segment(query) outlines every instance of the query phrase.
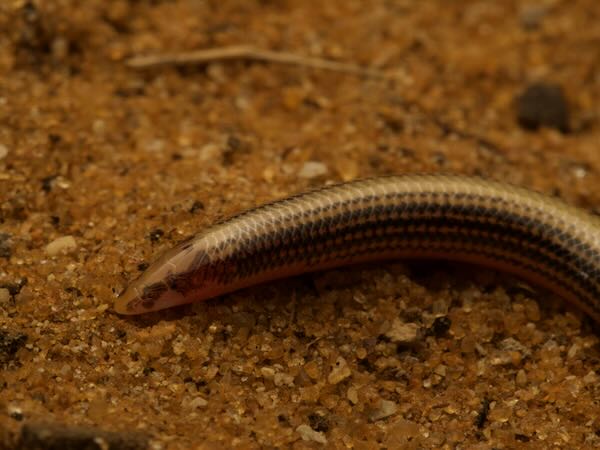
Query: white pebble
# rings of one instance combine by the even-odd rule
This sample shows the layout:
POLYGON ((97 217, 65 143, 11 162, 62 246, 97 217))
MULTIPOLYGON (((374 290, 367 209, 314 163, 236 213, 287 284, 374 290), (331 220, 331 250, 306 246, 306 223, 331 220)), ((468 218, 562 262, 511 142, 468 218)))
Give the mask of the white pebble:
POLYGON ((279 387, 282 386, 288 386, 293 387, 294 385, 294 378, 292 375, 283 373, 276 373, 274 376, 273 380, 275 385, 279 387))
POLYGON ((357 404, 359 400, 358 396, 358 392, 356 388, 352 386, 348 388, 347 393, 347 399, 353 404, 357 404))
POLYGON ((204 398, 200 397, 195 398, 189 402, 188 406, 190 409, 194 409, 203 407, 207 406, 208 402, 204 398))
POLYGON ((322 444, 327 444, 327 440, 325 436, 322 432, 318 432, 314 430, 309 426, 304 423, 296 428, 296 431, 301 437, 304 441, 313 441, 322 444))
POLYGON ((414 343, 418 339, 419 335, 419 326, 414 323, 405 323, 399 319, 395 319, 392 323, 391 327, 385 334, 392 342, 396 343, 409 344, 414 343))
POLYGON ((337 384, 347 378, 351 376, 351 370, 344 358, 340 356, 336 360, 335 364, 330 373, 328 377, 328 382, 331 384, 337 384))
POLYGON ((373 422, 390 416, 396 413, 397 409, 397 405, 392 401, 385 400, 381 400, 379 408, 373 411, 369 415, 369 419, 373 422))
POLYGON ((267 366, 260 368, 261 375, 266 379, 273 379, 275 374, 275 370, 271 367, 265 367, 267 366))
POLYGON ((316 161, 306 161, 298 173, 298 177, 305 178, 313 178, 325 175, 329 171, 326 165, 320 162, 316 161))
POLYGON ((586 385, 595 385, 598 383, 598 379, 599 379, 598 375, 592 370, 593 371, 588 372, 588 374, 583 377, 583 380, 586 385))
POLYGON ((73 236, 65 236, 58 238, 48 244, 45 248, 46 253, 50 256, 55 256, 61 253, 67 253, 77 248, 77 244, 73 236))
POLYGON ((219 162, 222 158, 222 148, 218 145, 214 143, 208 143, 199 149, 198 154, 198 159, 203 162, 219 162))

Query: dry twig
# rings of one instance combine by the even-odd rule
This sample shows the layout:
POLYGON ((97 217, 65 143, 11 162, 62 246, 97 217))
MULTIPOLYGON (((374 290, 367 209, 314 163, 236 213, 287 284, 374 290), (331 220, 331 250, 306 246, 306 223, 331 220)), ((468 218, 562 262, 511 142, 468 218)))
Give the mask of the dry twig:
MULTIPOLYGON (((207 49, 188 52, 173 53, 160 55, 135 57, 128 60, 127 65, 132 68, 143 69, 174 65, 178 66, 206 64, 217 61, 242 60, 259 61, 300 66, 323 70, 328 70, 355 75, 387 80, 395 80, 404 78, 401 73, 389 73, 374 69, 365 68, 355 64, 339 62, 322 58, 306 57, 292 53, 259 49, 248 45, 239 45, 207 49)), ((433 116, 434 122, 444 130, 452 132, 462 137, 474 139, 481 145, 491 150, 499 151, 499 147, 494 143, 480 136, 454 128, 433 116)), ((410 102, 427 114, 427 110, 418 102, 410 102)))
POLYGON ((301 56, 293 53, 259 49, 251 46, 241 45, 186 52, 149 56, 134 57, 127 61, 127 65, 132 68, 141 69, 170 65, 184 65, 205 64, 216 61, 239 60, 251 60, 303 66, 323 70, 328 70, 357 75, 379 78, 386 78, 385 74, 377 70, 369 69, 353 64, 334 61, 325 59, 301 56))

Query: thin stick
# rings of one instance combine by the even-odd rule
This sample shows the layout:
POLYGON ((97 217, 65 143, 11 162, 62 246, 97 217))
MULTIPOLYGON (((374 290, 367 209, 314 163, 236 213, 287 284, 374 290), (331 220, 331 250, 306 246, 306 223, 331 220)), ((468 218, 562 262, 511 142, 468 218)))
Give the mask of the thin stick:
MULTIPOLYGON (((130 68, 143 69, 174 65, 178 66, 185 65, 196 65, 205 64, 216 61, 243 60, 261 61, 302 66, 317 69, 328 70, 386 80, 394 80, 403 78, 402 74, 385 72, 374 69, 365 68, 355 64, 339 62, 321 58, 305 57, 293 53, 264 50, 246 45, 239 45, 207 49, 189 52, 183 52, 150 56, 142 56, 129 59, 126 63, 130 68)), ((425 108, 417 101, 407 102, 407 106, 414 105, 443 129, 454 133, 461 137, 474 139, 481 145, 496 151, 500 149, 498 145, 481 136, 452 127, 433 114, 432 118, 425 108)))
POLYGON ((363 76, 379 78, 386 78, 385 74, 379 71, 365 68, 354 64, 339 62, 325 59, 301 56, 293 53, 272 51, 260 49, 250 46, 241 45, 178 53, 135 57, 128 60, 127 65, 132 68, 143 69, 169 65, 185 65, 204 64, 216 61, 236 60, 251 60, 296 65, 324 70, 329 70, 363 76))

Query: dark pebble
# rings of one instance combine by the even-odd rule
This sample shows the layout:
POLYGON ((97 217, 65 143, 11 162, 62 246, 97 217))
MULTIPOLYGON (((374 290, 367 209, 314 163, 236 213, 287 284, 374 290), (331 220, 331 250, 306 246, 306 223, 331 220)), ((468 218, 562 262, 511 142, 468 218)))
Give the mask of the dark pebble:
POLYGON ((54 180, 59 176, 57 175, 52 175, 50 176, 44 177, 41 181, 42 186, 42 190, 47 193, 51 192, 54 182, 54 180))
POLYGON ((160 229, 155 229, 151 231, 148 236, 151 242, 153 243, 157 243, 164 235, 164 231, 160 229))
POLYGON ((9 413, 9 416, 13 419, 17 421, 22 421, 24 418, 23 412, 20 410, 14 410, 9 413))
POLYGON ((67 287, 63 290, 68 293, 73 295, 79 298, 83 296, 83 293, 78 288, 74 287, 67 287))
POLYGON ((10 234, 4 233, 0 233, 0 257, 5 258, 10 258, 12 252, 11 251, 10 240, 10 234))
POLYGON ((549 84, 538 83, 528 86, 522 94, 516 98, 517 119, 520 126, 528 130, 536 130, 541 127, 548 127, 557 129, 565 133, 569 131, 569 114, 568 105, 560 86, 549 84))
POLYGON ((139 450, 148 449, 149 437, 140 433, 120 432, 110 432, 91 427, 58 425, 54 424, 35 423, 24 425, 21 430, 19 441, 16 448, 20 450, 100 450, 104 449, 117 450, 139 450))
POLYGON ((0 288, 3 288, 8 290, 11 297, 13 297, 19 294, 22 288, 27 284, 28 280, 27 278, 21 278, 15 283, 8 283, 0 284, 0 288))
POLYGON ((520 442, 529 442, 530 440, 530 438, 526 435, 518 433, 516 434, 515 435, 515 440, 519 441, 520 442))
POLYGON ((196 200, 191 207, 189 211, 189 212, 193 214, 197 212, 205 209, 203 202, 196 200))
POLYGON ((436 337, 443 337, 447 333, 451 326, 451 321, 446 315, 441 317, 437 317, 428 331, 432 335, 436 337))
POLYGON ((11 333, 7 331, 0 331, 0 363, 6 363, 12 359, 19 349, 23 347, 27 340, 27 335, 20 333, 11 333))
POLYGON ((490 409, 490 400, 486 398, 485 397, 482 401, 480 410, 478 414, 475 419, 475 424, 478 429, 482 429, 484 427, 487 420, 490 409))
POLYGON ((224 165, 230 165, 234 163, 237 156, 243 153, 247 153, 250 148, 248 144, 243 141, 238 137, 234 135, 228 135, 226 143, 222 157, 224 165))
POLYGON ((308 418, 310 426, 312 429, 318 432, 324 432, 326 433, 329 429, 329 424, 327 418, 321 415, 316 413, 311 413, 313 414, 309 414, 308 418))

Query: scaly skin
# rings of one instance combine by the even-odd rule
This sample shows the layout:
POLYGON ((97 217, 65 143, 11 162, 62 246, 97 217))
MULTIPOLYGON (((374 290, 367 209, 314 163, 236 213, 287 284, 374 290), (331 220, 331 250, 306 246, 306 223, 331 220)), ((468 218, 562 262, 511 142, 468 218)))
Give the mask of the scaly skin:
POLYGON ((543 195, 506 184, 462 176, 430 175, 409 175, 376 178, 331 186, 258 207, 219 223, 167 252, 126 289, 116 301, 115 310, 123 314, 138 314, 209 298, 273 279, 360 262, 398 258, 437 258, 471 262, 506 271, 545 287, 578 306, 596 321, 600 322, 600 220, 590 214, 543 195))

